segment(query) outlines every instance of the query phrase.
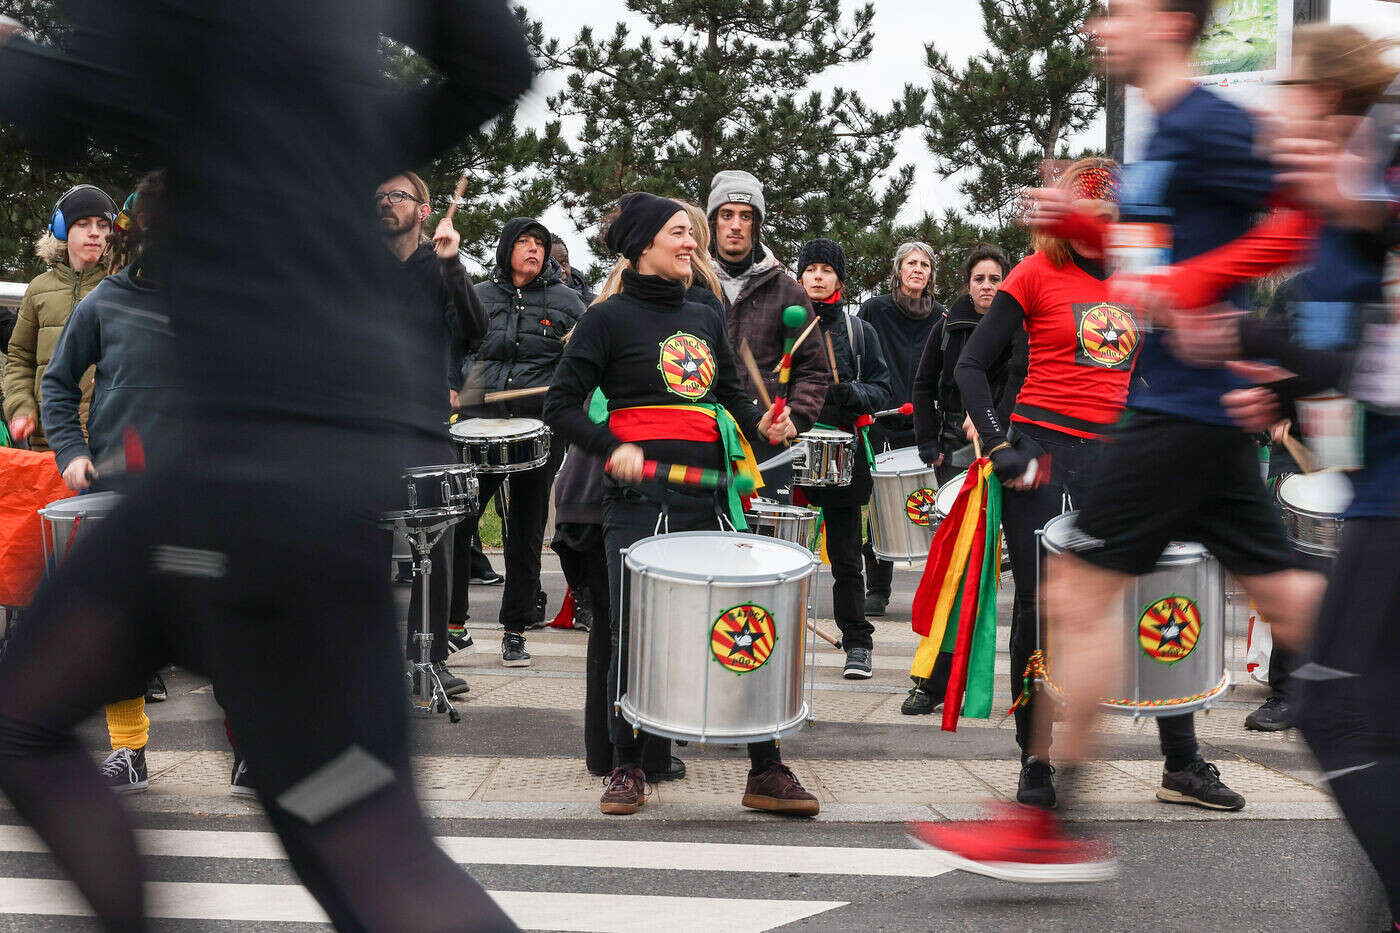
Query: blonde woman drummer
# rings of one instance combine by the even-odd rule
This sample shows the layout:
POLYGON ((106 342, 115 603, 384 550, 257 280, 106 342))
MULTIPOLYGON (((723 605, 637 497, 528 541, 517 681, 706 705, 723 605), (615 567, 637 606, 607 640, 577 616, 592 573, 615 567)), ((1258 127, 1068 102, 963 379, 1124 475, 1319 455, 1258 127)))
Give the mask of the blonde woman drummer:
MULTIPOLYGON (((633 266, 620 274, 621 291, 594 305, 576 326, 544 403, 544 421, 564 440, 605 458, 604 527, 612 601, 616 607, 622 583, 621 550, 661 529, 672 532, 744 526, 741 504, 732 490, 719 493, 643 482, 648 460, 730 474, 735 461, 753 457, 744 436, 763 437, 775 445, 797 433, 787 416, 760 415, 742 390, 723 320, 706 306, 685 300, 685 290, 696 245, 689 217, 679 203, 643 192, 624 196, 619 213, 607 230, 606 243, 633 266), (607 418, 598 424, 591 420, 585 406, 597 388, 607 399, 607 418)), ((781 761, 775 742, 750 744, 751 767, 742 803, 751 808, 796 815, 815 815, 819 805, 781 761)), ((599 805, 602 813, 633 814, 645 803, 646 780, 641 759, 645 737, 615 713, 611 723, 616 762, 599 805)), ((614 609, 611 624, 623 658, 627 657, 628 624, 614 609)), ((627 673, 615 659, 609 676, 611 696, 627 673)))

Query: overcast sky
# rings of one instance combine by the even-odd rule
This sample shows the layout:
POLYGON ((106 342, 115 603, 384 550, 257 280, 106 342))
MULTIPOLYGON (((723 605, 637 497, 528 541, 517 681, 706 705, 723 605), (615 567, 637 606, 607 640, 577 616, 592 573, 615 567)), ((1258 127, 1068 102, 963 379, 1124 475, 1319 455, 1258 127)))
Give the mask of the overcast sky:
MULTIPOLYGON (((875 4, 873 53, 866 62, 831 70, 818 87, 840 84, 858 92, 873 106, 885 106, 900 93, 905 83, 925 84, 924 44, 932 40, 955 61, 964 60, 986 47, 978 2, 966 0, 880 0, 875 4)), ((645 28, 646 22, 628 13, 622 0, 523 0, 531 15, 543 20, 548 35, 565 40, 575 37, 580 27, 591 24, 597 34, 610 35, 614 24, 621 19, 645 28)), ((955 181, 942 179, 933 169, 933 163, 918 133, 910 132, 903 141, 899 163, 914 162, 917 167, 916 180, 905 214, 911 219, 928 210, 940 214, 945 207, 961 207, 955 181)), ((1373 31, 1400 31, 1400 5, 1377 0, 1331 0, 1331 21, 1362 25, 1373 31)), ((521 121, 540 126, 551 117, 544 99, 561 89, 562 77, 554 73, 543 77, 520 107, 521 121)), ((583 238, 561 210, 555 209, 544 218, 550 229, 565 239, 576 254, 586 248, 583 238)), ((1084 145, 1102 145, 1104 129, 1101 121, 1078 141, 1084 145)), ((841 4, 846 12, 857 8, 855 1, 841 4)))

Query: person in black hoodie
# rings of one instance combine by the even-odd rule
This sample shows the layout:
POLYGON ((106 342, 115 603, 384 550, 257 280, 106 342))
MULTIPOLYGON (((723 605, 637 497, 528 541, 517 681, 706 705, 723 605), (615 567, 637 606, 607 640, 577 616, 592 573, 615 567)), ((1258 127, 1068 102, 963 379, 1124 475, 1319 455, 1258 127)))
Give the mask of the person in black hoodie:
MULTIPOLYGON (((893 394, 892 407, 912 401, 912 384, 920 354, 934 325, 946 312, 933 296, 933 267, 935 252, 927 243, 912 241, 900 244, 894 255, 889 293, 869 299, 860 307, 859 318, 871 324, 879 338, 889 371, 893 394)), ((865 611, 867 616, 883 616, 889 599, 893 573, 893 563, 877 559, 868 539, 864 549, 867 592, 865 611)), ((915 444, 912 420, 905 415, 883 418, 871 428, 871 442, 876 449, 906 447, 915 444)))
MULTIPOLYGON (((915 441, 924 463, 938 467, 938 482, 946 482, 966 467, 953 464, 952 453, 970 444, 962 426, 967 414, 953 373, 964 346, 989 308, 1010 266, 1001 248, 981 242, 970 251, 961 268, 960 280, 965 290, 935 325, 925 344, 914 378, 912 393, 915 441)), ((1024 332, 1019 332, 989 374, 994 399, 1002 400, 1007 414, 1024 377, 1027 350, 1024 332)))
MULTIPOLYGON (((563 282, 559 264, 550 257, 552 235, 537 219, 515 217, 505 224, 497 249, 496 266, 489 279, 475 288, 489 315, 489 326, 466 374, 464 389, 468 394, 549 386, 564 348, 566 338, 586 310, 578 294, 563 282)), ((523 631, 541 622, 540 585, 541 552, 552 482, 567 449, 567 443, 551 441, 548 462, 537 468, 510 474, 509 499, 504 529, 505 583, 499 618, 505 630, 502 642, 502 664, 508 667, 530 666, 523 631)), ((542 400, 538 395, 489 406, 466 407, 465 416, 541 418, 542 400)), ((485 503, 500 490, 505 474, 483 474, 480 478, 479 501, 485 503)), ((475 519, 462 521, 459 536, 476 530, 475 519)), ((459 588, 457 595, 465 597, 466 589, 459 588)))
POLYGON ((833 573, 833 611, 847 656, 842 675, 848 679, 869 679, 872 675, 873 627, 864 616, 861 547, 861 509, 871 495, 870 448, 861 430, 854 425, 859 417, 890 407, 892 390, 880 343, 871 325, 847 311, 842 293, 847 260, 840 244, 820 237, 804 245, 797 264, 799 279, 818 315, 823 336, 829 340, 836 370, 816 425, 856 434, 855 460, 849 487, 799 487, 808 501, 822 509, 827 553, 833 573))
MULTIPOLYGON (((684 299, 695 244, 688 216, 677 202, 640 192, 623 196, 620 212, 605 234, 608 247, 621 253, 635 267, 621 272, 621 292, 597 304, 581 321, 569 343, 544 404, 545 421, 563 439, 605 459, 604 528, 612 603, 616 607, 623 580, 621 550, 654 533, 663 517, 670 532, 722 528, 725 517, 742 528, 742 508, 733 489, 719 495, 673 486, 641 486, 645 459, 729 472, 735 453, 723 440, 731 428, 778 443, 792 426, 785 414, 773 420, 771 410, 761 417, 741 387, 724 323, 710 308, 684 299), (606 398, 607 420, 595 424, 585 407, 596 389, 606 398), (684 363, 665 368, 658 364, 658 350, 684 355, 684 363), (660 416, 652 406, 668 407, 660 416)), ((820 806, 782 762, 775 741, 750 744, 751 767, 742 805, 792 815, 814 815, 820 806)), ((611 726, 616 759, 599 807, 606 814, 633 814, 644 805, 646 780, 642 768, 644 735, 616 713, 611 726)), ((628 620, 616 618, 617 657, 627 658, 628 620)), ((610 673, 610 696, 627 675, 619 660, 610 673)))

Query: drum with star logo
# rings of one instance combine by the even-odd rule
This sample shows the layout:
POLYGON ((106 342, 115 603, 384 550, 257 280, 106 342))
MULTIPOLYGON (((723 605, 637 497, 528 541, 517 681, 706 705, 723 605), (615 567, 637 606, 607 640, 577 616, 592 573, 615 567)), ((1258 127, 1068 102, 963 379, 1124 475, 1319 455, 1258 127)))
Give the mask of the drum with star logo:
MULTIPOLYGON (((1114 636, 1123 689, 1099 700, 1106 709, 1137 716, 1174 715, 1213 705, 1231 686, 1225 651, 1225 591, 1223 567, 1201 544, 1174 541, 1167 546, 1152 572, 1134 578, 1125 589, 1114 636)), ((1099 543, 1076 530, 1076 512, 1067 512, 1051 520, 1041 532, 1041 546, 1051 555, 1098 547, 1099 543)), ((1045 683, 1055 691, 1053 627, 1046 628, 1042 605, 1038 610, 1039 644, 1045 657, 1045 683)))
POLYGON ((807 548, 774 537, 714 531, 667 534, 646 538, 624 551, 624 611, 630 631, 625 674, 618 685, 627 691, 617 699, 624 719, 649 733, 686 741, 740 743, 778 738, 800 729, 811 715, 811 681, 803 695, 811 637, 805 624, 811 616, 818 562, 807 548))

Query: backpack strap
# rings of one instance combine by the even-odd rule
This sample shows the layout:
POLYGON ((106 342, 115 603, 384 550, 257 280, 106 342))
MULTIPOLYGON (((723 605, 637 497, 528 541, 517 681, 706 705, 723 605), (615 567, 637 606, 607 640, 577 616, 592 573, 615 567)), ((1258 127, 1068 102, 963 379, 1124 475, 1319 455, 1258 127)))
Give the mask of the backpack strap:
POLYGON ((862 381, 864 347, 864 333, 860 322, 848 308, 844 308, 843 312, 849 345, 851 348, 856 370, 856 382, 862 381))

